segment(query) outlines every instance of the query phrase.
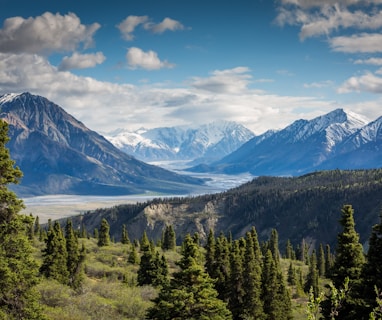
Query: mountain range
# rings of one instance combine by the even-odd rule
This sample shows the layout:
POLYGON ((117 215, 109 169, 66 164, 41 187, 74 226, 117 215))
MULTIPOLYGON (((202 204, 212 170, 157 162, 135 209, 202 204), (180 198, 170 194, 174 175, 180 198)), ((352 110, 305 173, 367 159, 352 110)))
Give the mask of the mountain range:
POLYGON ((132 155, 138 159, 147 162, 163 161, 170 160, 189 160, 194 164, 207 162, 209 163, 220 159, 236 150, 243 144, 255 136, 254 133, 245 127, 237 123, 229 121, 215 121, 208 124, 189 126, 164 127, 151 129, 140 129, 135 131, 131 131, 124 129, 120 129, 105 135, 107 139, 120 149, 127 153, 132 155))
POLYGON ((177 174, 159 167, 147 164, 120 150, 98 133, 91 130, 60 107, 46 98, 28 93, 20 94, 7 94, 0 96, 0 118, 6 121, 9 126, 8 134, 11 139, 6 146, 10 151, 11 157, 21 169, 24 175, 20 184, 10 187, 20 196, 27 196, 51 194, 108 195, 140 194, 149 192, 162 193, 184 194, 201 187, 204 181, 193 177, 177 174))
POLYGON ((342 169, 359 169, 380 168, 382 164, 382 117, 370 122, 360 115, 343 109, 337 109, 329 113, 310 120, 298 120, 281 130, 270 130, 261 135, 256 136, 245 143, 235 151, 221 159, 212 163, 200 165, 187 169, 194 172, 208 172, 232 174, 248 172, 256 176, 266 175, 279 176, 296 176, 319 170, 342 169))

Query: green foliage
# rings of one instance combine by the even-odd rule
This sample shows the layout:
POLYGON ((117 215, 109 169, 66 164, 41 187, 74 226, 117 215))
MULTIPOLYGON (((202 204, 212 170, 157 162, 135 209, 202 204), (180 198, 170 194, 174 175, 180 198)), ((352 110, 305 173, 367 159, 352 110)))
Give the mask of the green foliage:
POLYGON ((110 227, 106 219, 102 219, 99 231, 98 238, 98 246, 102 247, 103 246, 108 246, 110 243, 110 227))
POLYGON ((174 250, 176 246, 176 235, 172 225, 167 225, 165 228, 162 239, 162 249, 165 250, 174 250))
POLYGON ((162 288, 158 296, 154 301, 154 306, 148 309, 147 319, 217 319, 215 320, 231 319, 231 314, 224 302, 217 298, 217 293, 213 286, 213 281, 209 276, 197 262, 199 259, 199 249, 189 234, 187 235, 182 246, 182 258, 178 263, 180 270, 174 273, 169 285, 162 288))
POLYGON ((20 319, 44 319, 38 302, 39 295, 35 288, 38 281, 38 267, 32 256, 32 247, 27 235, 30 231, 33 224, 33 218, 17 214, 24 207, 22 200, 18 199, 14 193, 8 189, 8 184, 12 183, 16 184, 23 175, 19 168, 14 167, 15 163, 10 157, 9 151, 4 145, 9 141, 8 132, 8 124, 0 119, 0 318, 9 320, 20 319))
POLYGON ((122 230, 121 243, 126 244, 130 244, 130 240, 128 235, 128 231, 127 231, 125 223, 124 225, 123 223, 122 230))

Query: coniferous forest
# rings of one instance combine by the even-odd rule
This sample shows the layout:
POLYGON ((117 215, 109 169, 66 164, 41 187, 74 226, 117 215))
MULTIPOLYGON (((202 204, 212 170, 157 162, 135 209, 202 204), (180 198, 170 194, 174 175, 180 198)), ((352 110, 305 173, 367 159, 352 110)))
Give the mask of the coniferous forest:
MULTIPOLYGON (((278 228, 271 228, 266 237, 259 238, 256 222, 241 235, 222 232, 216 233, 211 229, 204 240, 198 232, 179 235, 172 224, 164 224, 160 237, 150 238, 145 231, 138 237, 132 237, 127 224, 121 224, 118 239, 112 234, 109 220, 103 217, 95 229, 89 232, 85 225, 77 229, 71 219, 64 221, 51 221, 46 225, 40 225, 38 217, 19 215, 24 204, 6 186, 18 182, 22 175, 6 149, 7 137, 7 123, 0 122, 0 300, 0 319, 232 319, 382 319, 382 214, 376 223, 370 224, 367 245, 362 246, 354 217, 354 208, 351 202, 338 207, 338 231, 334 242, 307 243, 304 239, 296 244, 295 239, 289 239, 280 244, 278 228)), ((311 190, 319 196, 319 190, 311 190)))

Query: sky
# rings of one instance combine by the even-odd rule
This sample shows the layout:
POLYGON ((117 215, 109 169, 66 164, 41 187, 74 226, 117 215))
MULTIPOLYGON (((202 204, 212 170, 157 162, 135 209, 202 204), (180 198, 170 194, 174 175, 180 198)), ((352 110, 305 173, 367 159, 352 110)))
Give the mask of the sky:
POLYGON ((237 121, 259 135, 269 129, 281 129, 299 119, 311 119, 339 108, 359 113, 371 121, 382 115, 382 0, 219 0, 111 0, 107 1, 69 0, 63 1, 41 0, 0 0, 0 94, 28 92, 46 97, 85 124, 89 129, 106 134, 120 128, 131 130, 182 125, 197 125, 219 120, 237 121))

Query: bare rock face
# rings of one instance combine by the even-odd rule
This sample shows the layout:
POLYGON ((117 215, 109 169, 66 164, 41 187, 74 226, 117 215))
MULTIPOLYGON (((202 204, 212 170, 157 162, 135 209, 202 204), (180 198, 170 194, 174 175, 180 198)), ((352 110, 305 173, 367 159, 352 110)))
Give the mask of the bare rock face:
POLYGON ((9 131, 10 141, 7 146, 10 150, 11 156, 23 172, 24 176, 20 185, 15 187, 15 191, 21 196, 52 194, 119 195, 124 194, 144 193, 150 191, 179 194, 189 192, 198 185, 203 184, 202 180, 180 175, 142 162, 118 149, 102 136, 88 128, 82 123, 67 113, 60 107, 45 98, 27 93, 21 94, 11 94, 0 96, 0 117, 9 124, 9 131))

